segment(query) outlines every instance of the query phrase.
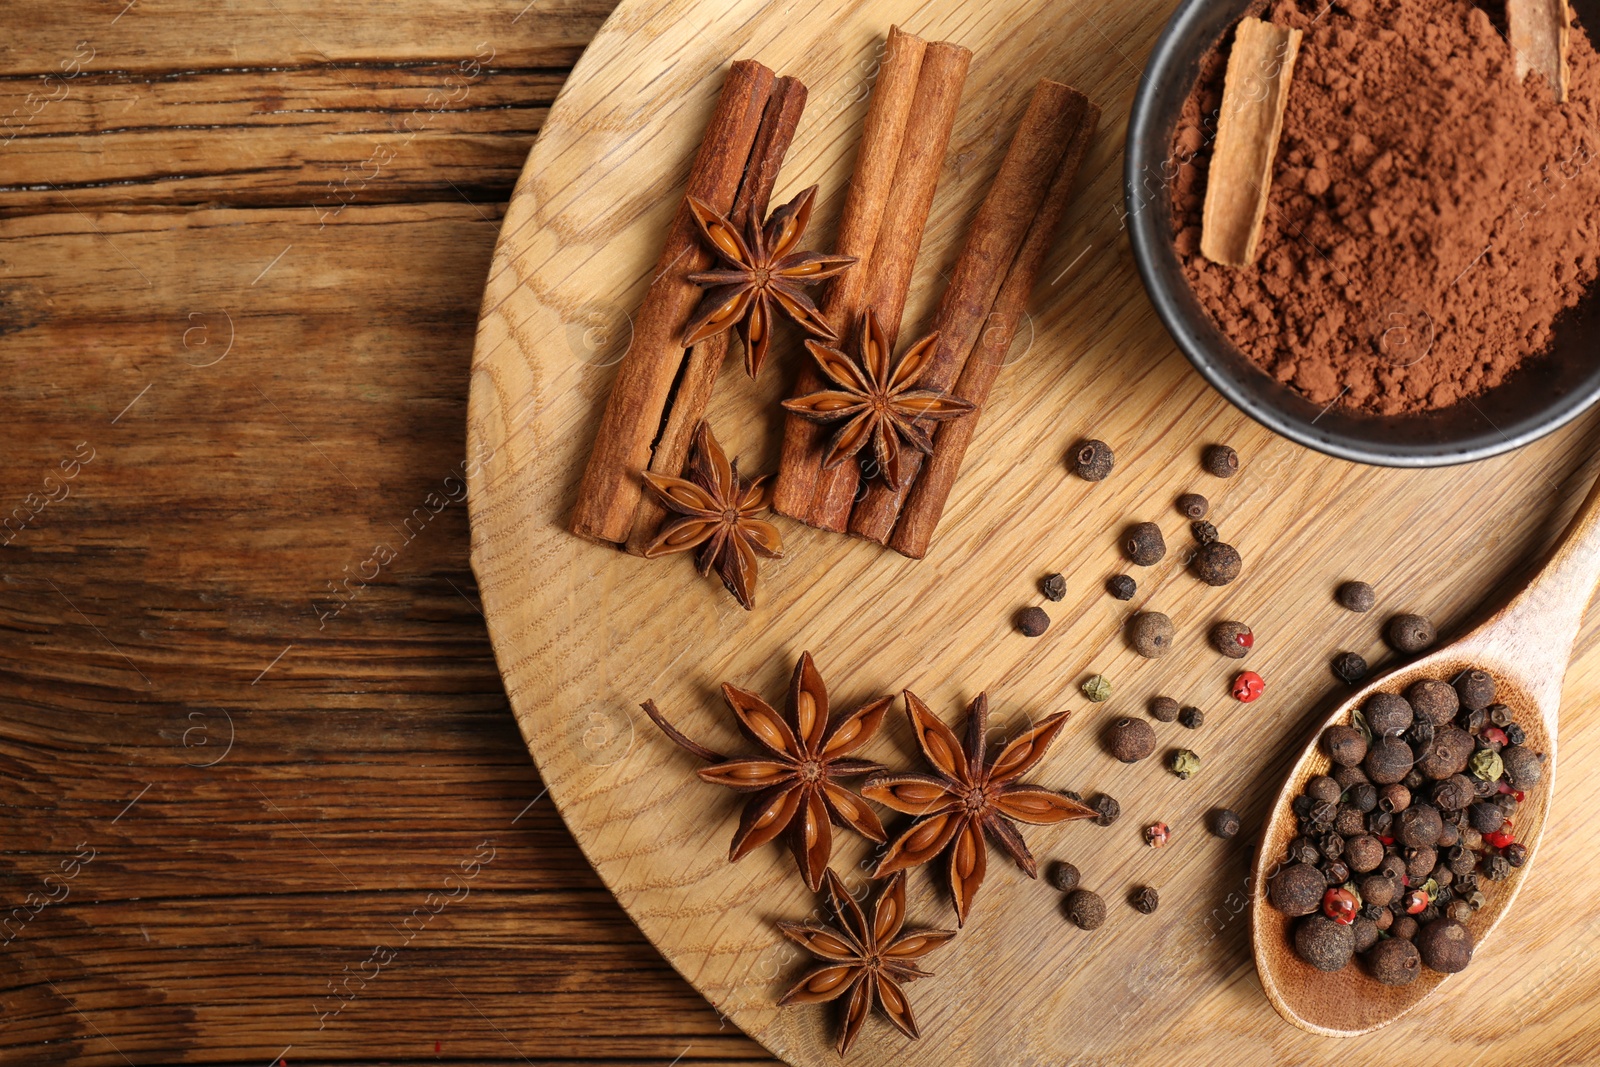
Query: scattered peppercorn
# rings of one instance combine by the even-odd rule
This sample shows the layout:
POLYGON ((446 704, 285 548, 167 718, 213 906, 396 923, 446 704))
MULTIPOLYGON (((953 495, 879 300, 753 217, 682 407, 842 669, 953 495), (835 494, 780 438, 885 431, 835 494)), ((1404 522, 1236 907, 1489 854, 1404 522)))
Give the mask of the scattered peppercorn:
POLYGON ((1097 813, 1095 820, 1096 824, 1103 827, 1110 826, 1120 815, 1120 803, 1110 796, 1105 794, 1098 794, 1090 805, 1097 813))
POLYGON ((1356 685, 1367 677, 1370 669, 1367 660, 1359 654, 1351 652, 1344 652, 1335 656, 1331 664, 1334 675, 1349 685, 1356 685))
POLYGON ((1041 608, 1037 606, 1030 606, 1017 611, 1014 621, 1017 630, 1025 636, 1031 638, 1040 636, 1046 632, 1049 627, 1051 621, 1047 613, 1041 608))
POLYGON ((1064 576, 1059 573, 1053 573, 1044 577, 1040 583, 1040 589, 1043 596, 1051 602, 1059 602, 1064 599, 1067 591, 1067 584, 1064 576))
POLYGON ((1205 520, 1209 512, 1209 501, 1202 495, 1194 493, 1186 493, 1179 496, 1176 501, 1177 510, 1190 520, 1196 521, 1205 520))
POLYGON ((1088 439, 1077 443, 1070 458, 1073 470, 1080 477, 1088 481, 1097 482, 1104 480, 1112 472, 1115 461, 1114 451, 1105 442, 1093 439, 1088 439))
POLYGON ((1230 839, 1236 836, 1241 828, 1241 820, 1237 813, 1225 808, 1214 809, 1208 822, 1212 833, 1216 836, 1223 839, 1230 839))
POLYGON ((1236 699, 1245 703, 1250 703, 1256 701, 1265 691, 1265 680, 1255 671, 1244 671, 1235 676, 1231 684, 1231 695, 1236 699))
POLYGON ((1183 726, 1189 729, 1198 729, 1203 726, 1205 718, 1204 713, 1201 709, 1193 706, 1185 706, 1179 713, 1178 720, 1183 726))
POLYGON ((1147 658, 1159 658, 1171 651, 1175 629, 1170 617, 1160 612, 1140 612, 1131 618, 1128 625, 1128 638, 1135 651, 1147 658))
POLYGON ((1114 757, 1124 763, 1133 763, 1148 757, 1154 750, 1156 743, 1155 731, 1146 720, 1127 717, 1116 720, 1108 731, 1107 740, 1109 750, 1114 757))
POLYGON ((1129 601, 1137 594, 1137 581, 1130 576, 1126 575, 1116 575, 1107 580, 1107 590, 1114 598, 1120 601, 1129 601))
POLYGON ((1251 628, 1243 623, 1229 620, 1216 623, 1209 632, 1209 638, 1212 645, 1218 652, 1231 659, 1244 659, 1253 646, 1254 638, 1251 628))
POLYGON ((1131 895, 1130 902, 1135 909, 1143 914, 1153 914, 1159 906, 1159 895, 1157 890, 1150 886, 1143 886, 1131 895))
POLYGON ((1176 749, 1169 755, 1169 767, 1176 776, 1183 780, 1189 780, 1198 770, 1201 763, 1200 756, 1191 750, 1185 749, 1176 749))
POLYGON ((1378 941, 1365 958, 1373 976, 1380 983, 1391 986, 1409 985, 1420 974, 1421 958, 1416 946, 1408 941, 1392 937, 1378 941))
POLYGON ((1221 536, 1215 525, 1207 521, 1196 521, 1191 524, 1191 533, 1195 541, 1202 546, 1217 542, 1221 536))
POLYGON ((1079 884, 1081 876, 1077 867, 1069 862, 1065 861, 1057 861, 1051 865, 1047 873, 1047 879, 1052 887, 1062 892, 1069 892, 1076 888, 1079 884))
POLYGON ((1094 675, 1081 684, 1081 690, 1086 698, 1092 702, 1099 703, 1110 699, 1112 692, 1111 683, 1102 675, 1094 675))
POLYGON ((1473 936, 1462 923, 1445 919, 1428 924, 1416 934, 1415 943, 1423 964, 1436 971, 1447 974, 1456 973, 1466 968, 1471 960, 1473 952, 1473 936))
POLYGON ((1234 547, 1219 541, 1214 541, 1202 545, 1195 553, 1192 565, 1196 574, 1206 583, 1213 586, 1226 586, 1238 578, 1242 568, 1242 558, 1234 547))
POLYGON ((1376 593, 1371 585, 1362 581, 1350 581, 1340 585, 1336 592, 1336 598, 1339 604, 1348 610, 1358 613, 1367 613, 1376 605, 1376 593))
POLYGON ((1152 522, 1141 522, 1129 527, 1124 535, 1123 548, 1128 559, 1139 566, 1150 566, 1160 561, 1166 555, 1166 545, 1159 526, 1152 522))
POLYGON ((1349 963, 1354 953, 1354 934, 1351 927, 1337 922, 1324 915, 1316 914, 1303 919, 1295 926, 1294 945, 1298 955, 1317 969, 1330 972, 1339 970, 1349 963))
POLYGON ((1170 828, 1163 822, 1156 822, 1145 826, 1144 831, 1144 839, 1151 848, 1161 848, 1165 846, 1170 838, 1170 828))
POLYGON ((1401 614, 1390 619, 1385 630, 1385 638, 1392 648, 1401 653, 1412 654, 1421 652, 1432 646, 1437 638, 1437 632, 1433 623, 1425 617, 1414 614, 1401 614))
POLYGON ((1176 720, 1180 712, 1180 704, 1170 697, 1158 696, 1150 700, 1149 711, 1152 717, 1163 722, 1171 722, 1176 720))
POLYGON ((1230 478, 1240 470, 1240 462, 1237 452, 1227 445, 1218 444, 1207 447, 1203 457, 1203 466, 1211 474, 1220 478, 1230 478))

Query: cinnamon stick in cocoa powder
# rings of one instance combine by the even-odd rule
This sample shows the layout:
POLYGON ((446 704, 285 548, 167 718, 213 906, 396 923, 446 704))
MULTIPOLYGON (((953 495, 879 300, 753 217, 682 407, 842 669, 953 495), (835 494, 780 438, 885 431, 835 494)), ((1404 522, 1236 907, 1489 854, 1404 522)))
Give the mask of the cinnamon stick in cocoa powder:
POLYGON ((955 386, 954 395, 975 404, 977 410, 966 416, 939 425, 932 455, 928 457, 910 493, 890 541, 890 548, 917 560, 925 556, 978 424, 991 388, 1005 360, 1031 294, 1070 203, 1074 184, 1086 150, 1098 124, 1100 109, 1085 100, 1083 114, 1041 206, 996 297, 991 314, 955 386))
MULTIPOLYGON (((1091 105, 1084 95, 1059 82, 1040 79, 985 200, 969 228, 932 326, 940 334, 937 350, 917 387, 945 393, 953 387, 988 321, 998 293, 1044 201, 1062 161, 1091 105)), ((874 479, 851 511, 850 533, 886 545, 924 457, 911 449, 903 460, 909 473, 898 491, 874 479)), ((937 424, 924 421, 923 428, 932 434, 937 424)))
MULTIPOLYGON (((634 319, 633 342, 618 368, 568 524, 574 534, 599 541, 620 542, 630 537, 642 492, 640 473, 650 461, 652 444, 660 428, 670 392, 684 362, 683 330, 702 292, 686 275, 708 268, 712 259, 701 243, 686 202, 680 203, 646 297, 634 319)), ((718 211, 730 210, 745 171, 774 81, 773 71, 754 61, 738 61, 731 66, 689 175, 686 193, 709 203, 718 211)))
MULTIPOLYGON (((808 95, 805 85, 795 78, 783 77, 775 80, 728 220, 742 229, 752 219, 757 226, 764 222, 778 175, 803 113, 808 95)), ((698 427, 703 418, 729 348, 732 331, 724 331, 694 346, 673 389, 665 425, 651 455, 648 469, 655 473, 681 477, 698 427)), ((625 548, 631 553, 641 555, 656 535, 667 513, 665 508, 649 493, 640 497, 625 548)))
POLYGON ((1536 71, 1544 75, 1559 102, 1567 102, 1570 76, 1568 54, 1570 33, 1569 16, 1566 0, 1506 0, 1506 12, 1509 41, 1514 53, 1514 71, 1519 82, 1524 81, 1529 73, 1536 71))
POLYGON ((1274 159, 1282 133, 1283 117, 1302 31, 1246 17, 1239 22, 1226 69, 1218 129, 1203 205, 1200 250, 1206 258, 1224 265, 1249 266, 1255 258, 1269 197, 1274 159))
MULTIPOLYGON (((860 138, 856 163, 843 207, 835 247, 836 254, 856 256, 858 263, 832 283, 820 308, 848 345, 856 335, 872 256, 883 222, 927 45, 921 38, 891 27, 860 138)), ((775 511, 803 521, 807 520, 820 471, 827 428, 791 414, 785 418, 781 457, 771 505, 775 511)), ((823 377, 807 357, 792 395, 804 396, 822 387, 823 377)))
MULTIPOLYGON (((866 275, 867 286, 860 309, 874 309, 890 350, 895 349, 915 264, 947 152, 972 52, 958 45, 938 41, 927 46, 881 228, 866 275)), ((861 480, 859 464, 849 460, 819 474, 806 523, 835 532, 845 531, 861 480)), ((843 334, 849 345, 858 334, 843 334)))

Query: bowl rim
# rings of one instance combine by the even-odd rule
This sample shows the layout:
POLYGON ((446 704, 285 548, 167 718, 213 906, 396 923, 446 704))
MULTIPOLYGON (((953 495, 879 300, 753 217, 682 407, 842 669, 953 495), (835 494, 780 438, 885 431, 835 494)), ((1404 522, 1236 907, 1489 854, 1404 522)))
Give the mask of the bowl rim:
MULTIPOLYGON (((1373 465, 1406 468, 1441 467, 1484 460, 1520 448, 1563 427, 1600 400, 1600 374, 1558 398, 1547 407, 1507 428, 1499 426, 1478 408, 1488 428, 1447 441, 1380 445, 1353 434, 1314 425, 1263 399, 1220 363, 1201 335, 1202 327, 1218 332, 1207 316, 1201 324, 1184 304, 1184 296, 1199 307, 1186 283, 1183 294, 1174 292, 1167 276, 1182 274, 1170 228, 1170 208, 1165 177, 1156 196, 1140 193, 1145 175, 1162 173, 1169 151, 1170 131, 1157 128, 1156 99, 1166 82, 1182 73, 1182 57, 1215 5, 1238 4, 1248 14, 1248 3, 1240 0, 1182 0, 1151 49, 1131 104, 1125 143, 1124 178, 1125 216, 1135 265, 1158 316, 1187 359, 1213 388, 1255 421, 1287 439, 1335 458, 1373 465)), ((1249 372, 1271 378, 1252 364, 1249 372)))

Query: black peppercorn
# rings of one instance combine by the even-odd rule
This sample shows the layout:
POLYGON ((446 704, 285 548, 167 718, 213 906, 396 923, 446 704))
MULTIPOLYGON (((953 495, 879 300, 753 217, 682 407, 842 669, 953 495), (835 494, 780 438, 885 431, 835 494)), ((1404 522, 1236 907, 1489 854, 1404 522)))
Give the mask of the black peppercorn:
POLYGON ((1140 888, 1130 896, 1130 902, 1135 909, 1143 914, 1153 914, 1159 906, 1159 895, 1157 890, 1149 885, 1140 888))
POLYGON ((1460 829, 1458 824, 1452 820, 1456 813, 1447 813, 1443 822, 1437 847, 1442 849, 1452 847, 1460 842, 1460 829))
POLYGON ((1246 657, 1254 644, 1253 632, 1248 625, 1235 621, 1222 621, 1215 624, 1209 632, 1209 640, 1213 647, 1223 655, 1231 659, 1242 659, 1246 657))
POLYGON ((1195 553, 1192 565, 1197 576, 1209 586, 1226 586, 1238 578, 1242 568, 1242 558, 1234 547, 1219 541, 1214 541, 1200 547, 1195 553))
POLYGON ((1515 746, 1520 746, 1526 741, 1526 734, 1522 727, 1514 722, 1506 725, 1503 731, 1506 733, 1509 744, 1515 746))
MULTIPOLYGON (((1313 798, 1313 804, 1305 819, 1307 825, 1319 834, 1331 830, 1333 822, 1337 815, 1338 807, 1337 803, 1332 801, 1317 801, 1313 798)), ((1340 851, 1339 847, 1331 850, 1323 847, 1325 854, 1336 854, 1340 851)))
POLYGON ((1142 522, 1133 525, 1125 531, 1123 543, 1124 552, 1129 560, 1139 566, 1151 566, 1165 557, 1166 547, 1160 528, 1154 522, 1142 522))
POLYGON ((1115 459, 1114 452, 1105 442, 1093 439, 1078 442, 1069 458, 1075 474, 1086 480, 1096 482, 1104 480, 1113 470, 1115 459))
POLYGON ((1423 911, 1416 915, 1419 926, 1424 928, 1428 925, 1440 919, 1442 913, 1440 907, 1431 903, 1423 911))
POLYGON ((1343 584, 1336 590, 1336 598, 1339 604, 1352 612, 1365 613, 1373 609, 1376 602, 1375 590, 1370 584, 1360 581, 1351 581, 1343 584))
POLYGON ((1432 722, 1437 729, 1452 722, 1461 706, 1456 689, 1444 682, 1436 679, 1425 679, 1412 684, 1406 691, 1406 698, 1417 715, 1432 722))
POLYGON ((1360 765, 1368 754, 1368 746, 1361 732, 1353 726, 1335 725, 1326 729, 1321 738, 1321 745, 1324 751, 1334 763, 1345 766, 1360 765))
POLYGON ((1506 741, 1499 737, 1492 734, 1489 730, 1485 729, 1474 737, 1475 744, 1478 750, 1483 751, 1500 752, 1506 745, 1506 741))
POLYGON ((1485 710, 1490 722, 1501 727, 1508 727, 1514 720, 1514 713, 1506 704, 1495 703, 1489 705, 1485 710))
POLYGON ((1078 886, 1081 878, 1078 868, 1069 862, 1063 861, 1057 861, 1051 865, 1047 873, 1047 878, 1051 886, 1062 892, 1069 892, 1078 886))
POLYGON ((1191 533, 1196 542, 1203 546, 1218 541, 1220 536, 1219 532, 1213 524, 1207 521, 1198 521, 1191 524, 1191 533))
POLYGON ((1359 910, 1358 914, 1360 918, 1373 922, 1377 921, 1381 915, 1387 911, 1387 909, 1366 901, 1359 910))
POLYGON ((1094 821, 1102 827, 1109 826, 1120 816, 1120 804, 1111 796, 1104 794, 1098 794, 1090 805, 1098 813, 1094 821))
POLYGON ((1367 817, 1367 828, 1369 832, 1379 836, 1389 836, 1393 821, 1393 814, 1379 810, 1371 811, 1367 817))
POLYGON ((1500 830, 1505 821, 1504 811, 1496 804, 1492 804, 1485 801, 1477 801, 1468 808, 1468 815, 1471 826, 1481 834, 1495 833, 1500 830))
POLYGON ((1291 804, 1291 809, 1296 816, 1303 818, 1307 816, 1316 801, 1312 798, 1302 794, 1294 798, 1291 804))
POLYGON ((1204 723, 1204 713, 1198 707, 1186 706, 1180 711, 1178 721, 1185 727, 1191 729, 1200 729, 1204 723))
POLYGON ((1364 769, 1372 781, 1379 784, 1389 784, 1401 781, 1411 769, 1414 757, 1410 746, 1398 738, 1384 737, 1375 739, 1363 762, 1364 769))
POLYGON ((1459 812, 1467 808, 1474 798, 1473 783, 1463 774, 1454 774, 1439 782, 1433 789, 1432 796, 1434 802, 1442 811, 1459 812))
POLYGON ((1473 778, 1472 780, 1476 797, 1481 799, 1495 797, 1498 792, 1498 782, 1494 780, 1473 778))
POLYGON ((1116 575, 1107 580, 1107 590, 1114 598, 1120 601, 1129 601, 1137 594, 1137 583, 1132 577, 1125 575, 1116 575))
POLYGON ((1514 842, 1507 845, 1503 854, 1511 868, 1520 868, 1525 864, 1528 854, 1527 846, 1519 842, 1514 842))
POLYGON ((1209 820, 1209 825, 1212 833, 1219 838, 1230 839, 1239 833, 1241 826, 1240 817, 1230 809, 1220 808, 1213 811, 1209 820))
POLYGON ((1294 943, 1297 954, 1317 969, 1330 972, 1339 970, 1349 963, 1355 951, 1355 938, 1352 926, 1343 925, 1324 915, 1317 914, 1301 920, 1295 927, 1294 943))
POLYGON ((1343 652, 1336 655, 1330 665, 1335 676, 1349 685, 1354 685, 1366 678, 1370 670, 1369 664, 1364 657, 1352 652, 1343 652))
POLYGON ((1446 851, 1446 862, 1449 868, 1458 878, 1470 874, 1475 870, 1477 862, 1477 854, 1471 850, 1458 846, 1453 846, 1446 851))
POLYGON ((1044 577, 1040 583, 1040 589, 1043 596, 1049 601, 1058 602, 1063 600, 1067 591, 1067 584, 1064 576, 1058 573, 1053 573, 1044 577))
POLYGON ((1320 851, 1310 839, 1305 837, 1297 837, 1291 841, 1287 855, 1288 863, 1293 864, 1315 865, 1321 858, 1320 851))
POLYGON ((1080 888, 1070 892, 1065 899, 1064 906, 1069 919, 1082 930, 1095 930, 1104 923, 1106 916, 1106 909, 1103 901, 1099 895, 1091 891, 1080 888))
POLYGON ((1342 855, 1345 842, 1341 835, 1330 831, 1318 838, 1318 846, 1325 858, 1332 862, 1342 855))
POLYGON ((1240 461, 1237 452, 1229 446, 1220 444, 1208 446, 1203 455, 1203 465, 1207 472, 1219 478, 1230 478, 1240 470, 1240 461))
POLYGON ((1346 798, 1346 802, 1357 811, 1363 814, 1371 812, 1378 804, 1378 789, 1369 782, 1361 782, 1348 787, 1346 798))
POLYGON ((1014 620, 1017 630, 1025 636, 1032 638, 1040 636, 1048 629, 1051 620, 1046 612, 1038 606, 1029 606, 1018 611, 1014 620))
POLYGON ((1416 748, 1421 749, 1431 744, 1434 738, 1435 730, 1432 723, 1425 719, 1415 721, 1405 735, 1406 740, 1416 748))
POLYGON ((1486 672, 1478 669, 1469 669, 1461 674, 1454 683, 1462 706, 1475 709, 1486 709, 1494 703, 1497 687, 1494 678, 1486 672))
POLYGON ((1392 648, 1404 654, 1414 654, 1425 650, 1433 645, 1437 638, 1437 632, 1432 622, 1423 616, 1412 614, 1401 614, 1390 619, 1385 630, 1385 638, 1392 648))
POLYGON ((1267 897, 1276 909, 1290 916, 1308 915, 1320 907, 1328 883, 1323 873, 1309 863, 1301 861, 1283 868, 1270 880, 1267 897))
POLYGON ((1178 702, 1168 697, 1159 696, 1151 699, 1149 706, 1149 712, 1152 717, 1163 722, 1171 722, 1177 719, 1180 709, 1178 702))
POLYGON ((1413 769, 1406 774, 1402 779, 1402 784, 1406 785, 1408 789, 1415 791, 1421 788, 1425 784, 1426 780, 1420 771, 1413 765, 1413 769))
POLYGON ((1466 731, 1474 734, 1480 731, 1486 724, 1488 720, 1486 709, 1462 709, 1456 719, 1456 724, 1466 731))
POLYGON ((1471 960, 1473 952, 1472 935, 1464 925, 1453 920, 1444 919, 1427 924, 1416 934, 1415 943, 1423 964, 1440 973, 1456 973, 1466 968, 1471 960))
POLYGON ((1127 630, 1128 640, 1136 652, 1147 658, 1160 658, 1172 649, 1174 628, 1171 618, 1161 612, 1140 612, 1130 619, 1127 630))
POLYGON ((1509 862, 1504 855, 1492 855, 1483 860, 1480 866, 1480 873, 1482 877, 1492 881, 1501 881, 1508 877, 1511 869, 1509 862))
POLYGON ((1390 986, 1404 986, 1414 981, 1420 972, 1421 960, 1419 951, 1411 942, 1394 937, 1379 940, 1370 950, 1365 957, 1369 969, 1376 980, 1382 984, 1390 986))
POLYGON ((1115 758, 1124 763, 1133 763, 1148 757, 1154 750, 1156 743, 1155 731, 1146 720, 1126 717, 1115 721, 1107 732, 1107 747, 1115 758))
POLYGON ((1522 744, 1511 744, 1500 753, 1502 759, 1505 778, 1514 788, 1525 790, 1537 785, 1542 777, 1542 762, 1536 754, 1522 744))

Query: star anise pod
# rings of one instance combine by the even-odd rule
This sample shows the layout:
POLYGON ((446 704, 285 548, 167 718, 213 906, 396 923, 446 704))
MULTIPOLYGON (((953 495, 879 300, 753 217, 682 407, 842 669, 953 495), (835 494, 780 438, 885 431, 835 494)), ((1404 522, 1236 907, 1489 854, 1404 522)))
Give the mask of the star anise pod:
POLYGON ((765 477, 746 483, 711 433, 708 423, 699 423, 686 480, 645 471, 644 480, 666 507, 681 516, 666 523, 643 553, 648 559, 699 548, 696 565, 703 576, 714 566, 726 586, 747 610, 752 608, 757 579, 757 556, 773 559, 782 558, 781 536, 775 524, 754 517, 766 508, 765 477))
POLYGON ((931 437, 915 420, 947 420, 972 412, 974 404, 936 391, 913 389, 926 370, 937 347, 939 334, 931 334, 909 348, 891 370, 891 353, 874 310, 869 308, 862 318, 858 360, 853 360, 842 352, 810 340, 805 344, 825 375, 838 387, 784 401, 783 408, 807 419, 823 423, 846 420, 830 440, 822 465, 829 470, 860 452, 871 440, 879 469, 891 489, 900 488, 904 472, 901 461, 905 446, 930 455, 933 449, 931 437))
POLYGON ((689 281, 708 288, 687 326, 684 343, 687 347, 737 325, 744 345, 746 372, 756 378, 767 356, 774 320, 780 310, 805 331, 831 341, 838 341, 837 332, 801 288, 834 276, 858 261, 854 257, 795 251, 809 222, 817 187, 813 185, 771 215, 764 227, 752 218, 746 234, 704 202, 690 196, 690 210, 709 246, 730 268, 690 274, 689 281))
POLYGON ((731 759, 691 741, 665 720, 651 701, 641 706, 671 740, 713 765, 697 772, 703 780, 752 794, 730 848, 730 861, 736 861, 789 829, 791 850, 803 879, 814 892, 819 887, 832 853, 831 823, 847 826, 877 843, 887 840, 879 818, 861 799, 836 781, 884 770, 879 764, 847 757, 874 737, 894 697, 883 697, 831 722, 826 687, 808 651, 795 666, 788 699, 788 717, 781 716, 755 693, 724 683, 722 694, 737 718, 742 734, 766 751, 764 755, 731 759))
POLYGON ((1007 744, 992 761, 986 762, 987 696, 981 693, 969 706, 965 744, 912 693, 905 691, 907 714, 919 745, 934 774, 876 774, 863 785, 862 796, 899 812, 920 816, 889 848, 873 873, 878 878, 927 863, 950 848, 949 882, 960 925, 964 923, 986 872, 986 835, 1006 851, 1029 878, 1037 877, 1037 864, 1012 820, 1038 825, 1097 817, 1096 810, 1056 792, 1018 782, 1019 778, 1039 763, 1071 713, 1062 711, 1041 721, 1007 744))
POLYGON ((824 962, 805 975, 780 1001, 780 1005, 827 1002, 848 995, 837 1044, 839 1055, 847 1053, 874 1006, 902 1032, 915 1039, 920 1033, 902 983, 932 975, 918 966, 917 960, 956 937, 953 931, 916 929, 901 932, 906 914, 904 873, 894 875, 884 887, 875 904, 870 924, 840 878, 829 868, 825 881, 826 899, 837 926, 808 923, 778 922, 782 933, 824 962))

